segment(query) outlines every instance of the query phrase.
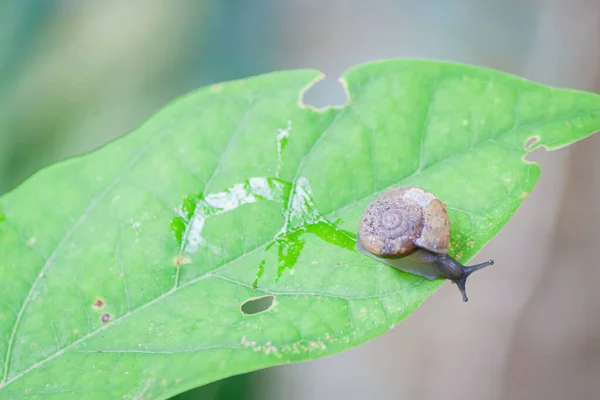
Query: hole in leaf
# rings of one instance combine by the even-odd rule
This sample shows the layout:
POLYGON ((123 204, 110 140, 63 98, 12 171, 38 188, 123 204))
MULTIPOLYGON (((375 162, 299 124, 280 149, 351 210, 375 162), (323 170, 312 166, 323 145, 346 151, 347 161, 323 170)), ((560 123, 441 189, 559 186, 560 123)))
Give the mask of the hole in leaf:
POLYGON ((320 108, 332 105, 335 106, 342 106, 346 104, 348 100, 348 94, 344 84, 331 78, 325 78, 315 83, 302 95, 302 102, 304 106, 316 108, 320 108))
POLYGON ((274 295, 262 296, 264 297, 250 299, 245 302, 241 306, 241 310, 243 314, 248 315, 252 315, 260 313, 266 311, 271 308, 274 302, 274 295))
POLYGON ((524 146, 525 150, 528 150, 532 148, 532 146, 533 146, 540 141, 540 137, 536 135, 528 138, 524 146))
POLYGON ((539 163, 543 162, 544 158, 544 153, 548 152, 548 148, 544 145, 539 145, 539 146, 532 148, 530 148, 524 157, 524 160, 528 162, 535 162, 539 163))

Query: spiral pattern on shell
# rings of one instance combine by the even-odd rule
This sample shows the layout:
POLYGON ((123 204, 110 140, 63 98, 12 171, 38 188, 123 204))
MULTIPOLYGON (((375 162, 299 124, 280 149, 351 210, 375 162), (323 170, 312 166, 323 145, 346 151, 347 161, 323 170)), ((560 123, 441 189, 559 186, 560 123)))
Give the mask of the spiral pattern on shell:
POLYGON ((366 250, 377 256, 395 258, 409 254, 418 247, 442 254, 446 253, 449 242, 450 230, 449 220, 444 204, 431 193, 422 189, 413 187, 401 187, 391 189, 381 195, 368 205, 361 218, 359 228, 359 239, 366 250))

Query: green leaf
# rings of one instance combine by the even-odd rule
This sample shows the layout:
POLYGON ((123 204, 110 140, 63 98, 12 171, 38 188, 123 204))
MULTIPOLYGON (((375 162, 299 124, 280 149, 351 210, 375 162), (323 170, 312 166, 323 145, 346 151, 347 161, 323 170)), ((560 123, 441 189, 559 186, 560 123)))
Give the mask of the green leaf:
MULTIPOLYGON (((299 103, 302 95, 322 74, 308 70, 279 72, 204 88, 170 104, 133 132, 95 152, 46 168, 0 199, 0 395, 5 398, 163 398, 224 377, 279 364, 314 359, 345 350, 383 334, 415 310, 443 281, 431 281, 387 267, 353 250, 358 220, 366 204, 388 187, 411 184, 431 190, 448 205, 452 225, 451 254, 467 262, 505 225, 537 181, 540 167, 523 159, 527 153, 541 146, 556 150, 600 130, 600 97, 588 93, 550 88, 494 71, 456 64, 410 60, 393 60, 362 65, 349 70, 342 78, 350 97, 348 105, 317 110, 299 103)), ((490 269, 478 279, 492 279, 497 266, 490 269)))

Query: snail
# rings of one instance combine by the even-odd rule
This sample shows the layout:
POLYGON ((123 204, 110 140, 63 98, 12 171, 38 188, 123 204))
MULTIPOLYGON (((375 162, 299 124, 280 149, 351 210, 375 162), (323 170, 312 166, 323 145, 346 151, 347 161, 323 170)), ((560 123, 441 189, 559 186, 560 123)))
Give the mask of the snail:
POLYGON ((494 264, 493 260, 470 266, 462 265, 448 254, 450 235, 450 222, 446 207, 432 192, 416 187, 395 187, 380 195, 367 206, 360 220, 358 236, 355 249, 359 252, 395 268, 429 279, 446 278, 458 286, 464 302, 468 301, 465 285, 470 274, 487 266, 494 264))

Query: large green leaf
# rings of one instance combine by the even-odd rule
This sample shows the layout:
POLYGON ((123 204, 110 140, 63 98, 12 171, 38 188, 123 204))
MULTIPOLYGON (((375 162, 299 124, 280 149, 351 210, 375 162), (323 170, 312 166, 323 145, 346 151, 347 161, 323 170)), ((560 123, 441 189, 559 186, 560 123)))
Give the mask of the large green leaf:
MULTIPOLYGON (((497 72, 455 64, 400 59, 357 66, 343 76, 351 99, 345 107, 316 110, 299 103, 299 98, 322 74, 309 70, 279 72, 205 88, 172 103, 132 133, 91 154, 63 162, 41 171, 0 200, 0 379, 0 394, 5 398, 163 398, 227 376, 279 364, 318 358, 355 346, 388 331, 442 284, 389 268, 352 250, 360 212, 375 196, 393 185, 417 185, 432 191, 448 204, 452 225, 451 254, 466 262, 503 227, 536 183, 540 167, 523 159, 535 147, 559 148, 600 130, 600 97, 593 94, 549 88, 497 72), (269 310, 253 314, 247 300, 273 295, 269 310)), ((492 279, 496 266, 477 279, 492 279)))

